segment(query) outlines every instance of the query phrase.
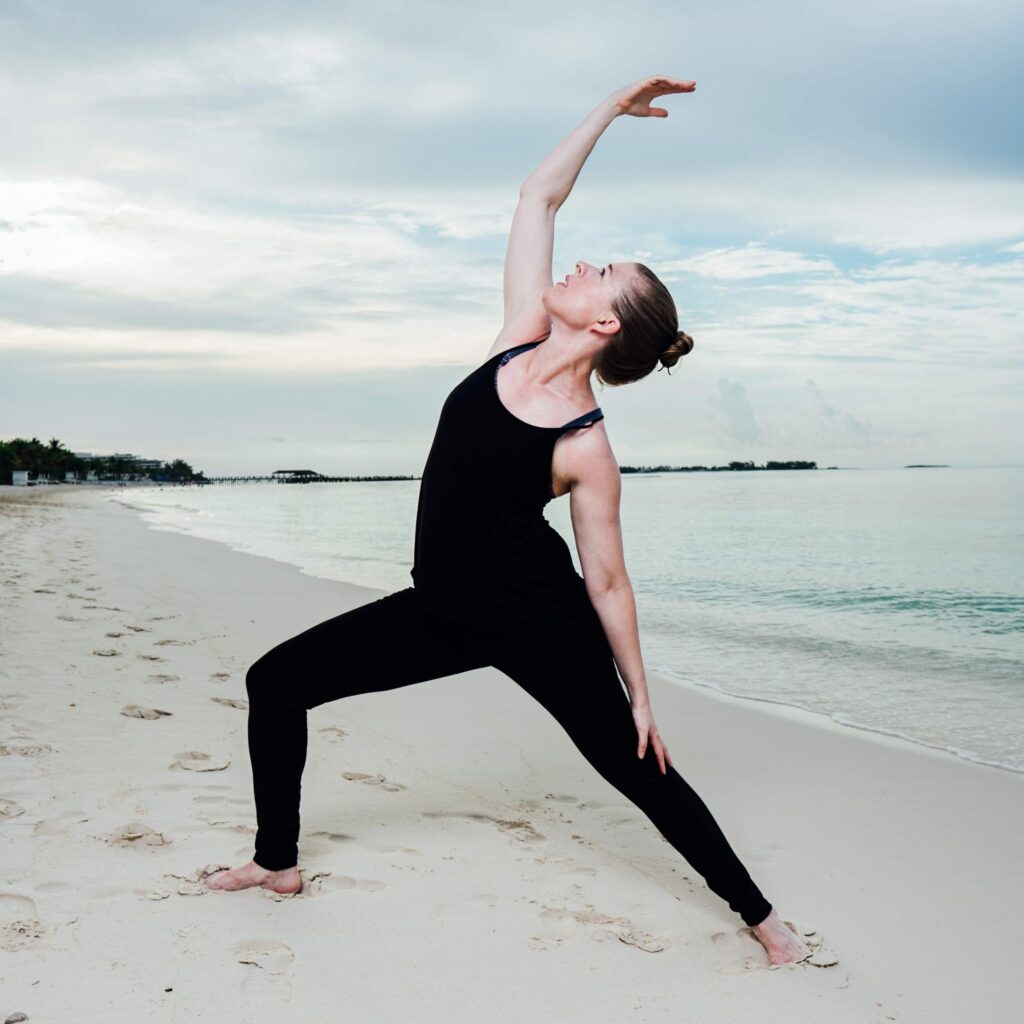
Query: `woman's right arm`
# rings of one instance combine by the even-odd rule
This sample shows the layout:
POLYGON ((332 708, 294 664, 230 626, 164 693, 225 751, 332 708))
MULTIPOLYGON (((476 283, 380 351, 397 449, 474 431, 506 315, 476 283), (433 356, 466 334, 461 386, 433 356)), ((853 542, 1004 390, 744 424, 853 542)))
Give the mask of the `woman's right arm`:
POLYGON ((572 132, 530 173, 521 186, 519 195, 537 197, 557 209, 562 205, 569 195, 583 165, 595 146, 597 141, 611 122, 624 111, 617 100, 618 93, 613 93, 596 106, 572 132))
POLYGON ((600 102, 567 137, 529 174, 520 187, 520 197, 510 231, 504 267, 504 325, 491 349, 492 355, 518 343, 534 340, 551 326, 541 301, 541 292, 552 285, 552 263, 555 214, 570 193, 584 163, 607 126, 619 115, 668 117, 667 110, 649 105, 655 97, 669 93, 694 91, 695 83, 662 76, 653 76, 617 90, 600 102))
POLYGON ((696 83, 691 80, 682 80, 664 76, 652 76, 616 90, 603 100, 587 116, 544 160, 526 179, 520 188, 520 194, 538 197, 558 209, 568 196, 585 161, 592 151, 598 139, 611 122, 619 115, 628 114, 632 116, 664 118, 668 116, 667 108, 650 106, 652 99, 665 94, 694 91, 696 83))
POLYGON ((611 95, 601 103, 533 170, 520 187, 520 195, 509 235, 504 268, 504 312, 506 325, 532 310, 546 316, 541 305, 541 292, 552 285, 553 234, 556 212, 568 196, 583 165, 603 131, 622 111, 611 95))

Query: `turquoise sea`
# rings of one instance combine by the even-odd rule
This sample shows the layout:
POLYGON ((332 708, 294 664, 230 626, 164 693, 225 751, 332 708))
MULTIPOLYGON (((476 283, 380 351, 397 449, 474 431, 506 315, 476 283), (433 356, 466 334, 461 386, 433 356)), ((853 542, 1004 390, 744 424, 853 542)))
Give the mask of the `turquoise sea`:
MULTIPOLYGON (((642 651, 647 668, 683 683, 709 686, 736 696, 797 706, 850 726, 875 730, 951 751, 962 757, 1024 773, 1024 467, 640 474, 623 476, 622 523, 627 568, 636 594, 642 651)), ((265 483, 133 488, 110 495, 140 510, 153 527, 192 534, 297 565, 308 573, 390 591, 409 587, 418 481, 290 485, 265 483)), ((568 497, 550 502, 544 513, 574 552, 568 497)))

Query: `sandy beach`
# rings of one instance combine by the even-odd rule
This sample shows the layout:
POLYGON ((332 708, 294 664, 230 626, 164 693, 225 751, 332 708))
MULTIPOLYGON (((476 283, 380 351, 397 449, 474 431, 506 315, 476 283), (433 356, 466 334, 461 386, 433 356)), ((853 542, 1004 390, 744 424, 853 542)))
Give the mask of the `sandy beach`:
POLYGON ((383 592, 307 576, 294 567, 196 538, 154 529, 102 488, 0 489, 0 994, 0 1020, 20 1011, 31 1021, 251 1021, 651 1021, 1008 1022, 1018 1019, 1010 989, 1024 904, 1024 777, 892 738, 839 726, 819 716, 679 686, 650 673, 653 711, 678 770, 704 798, 758 884, 783 917, 815 932, 836 963, 769 970, 763 949, 637 809, 593 771, 553 720, 506 676, 491 668, 311 710, 299 860, 305 889, 295 896, 207 891, 202 875, 250 859, 255 828, 246 740, 245 668, 269 647, 323 619, 379 597, 383 592))

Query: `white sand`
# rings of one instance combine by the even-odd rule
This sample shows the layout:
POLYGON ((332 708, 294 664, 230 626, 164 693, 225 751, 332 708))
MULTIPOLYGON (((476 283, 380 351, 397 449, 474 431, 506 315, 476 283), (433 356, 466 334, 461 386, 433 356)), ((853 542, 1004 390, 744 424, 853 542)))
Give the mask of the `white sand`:
POLYGON ((703 796, 761 888, 784 917, 817 928, 840 963, 768 971, 764 951, 637 809, 595 773, 552 719, 505 675, 491 668, 311 710, 300 859, 307 890, 287 899, 260 890, 214 893, 194 881, 206 866, 248 861, 255 829, 245 731, 245 668, 272 644, 382 593, 307 576, 292 567, 151 527, 100 489, 0 490, 0 1020, 21 1010, 33 1021, 320 1021, 737 1022, 1007 1022, 1019 1020, 1011 984, 1024 902, 1024 778, 794 712, 650 679, 654 712, 678 770, 703 796), (171 712, 151 719, 121 715, 128 704, 171 712))

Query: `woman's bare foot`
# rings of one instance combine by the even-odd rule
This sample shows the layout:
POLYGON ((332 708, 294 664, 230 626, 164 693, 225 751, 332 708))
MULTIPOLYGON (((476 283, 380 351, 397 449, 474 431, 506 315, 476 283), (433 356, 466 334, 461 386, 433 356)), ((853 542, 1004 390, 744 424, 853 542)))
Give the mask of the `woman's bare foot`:
POLYGON ((788 963, 797 963, 811 956, 813 951, 778 915, 774 907, 767 918, 758 925, 750 928, 751 933, 762 943, 768 953, 770 966, 777 966, 788 963))
POLYGON ((258 886, 283 894, 295 893, 301 889, 302 884, 297 865, 280 871, 271 871, 260 866, 252 861, 240 867, 216 872, 204 878, 204 883, 209 889, 232 891, 258 886))

